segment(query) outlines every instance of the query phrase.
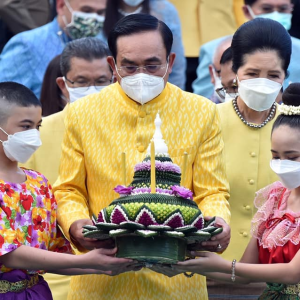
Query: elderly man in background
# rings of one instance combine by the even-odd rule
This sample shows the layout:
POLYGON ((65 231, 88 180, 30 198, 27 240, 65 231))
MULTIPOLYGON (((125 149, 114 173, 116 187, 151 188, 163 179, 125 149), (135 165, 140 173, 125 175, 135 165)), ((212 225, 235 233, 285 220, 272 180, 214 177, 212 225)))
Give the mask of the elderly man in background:
POLYGON ((56 8, 58 16, 50 23, 38 28, 29 31, 23 32, 15 36, 6 44, 0 57, 0 82, 5 81, 14 81, 23 84, 32 90, 39 99, 43 79, 45 71, 49 63, 56 55, 61 54, 66 44, 72 40, 83 37, 96 36, 100 31, 103 25, 106 6, 106 0, 57 0, 56 8))
POLYGON ((231 44, 232 38, 232 36, 228 36, 230 37, 225 38, 218 46, 215 51, 215 53, 213 59, 213 63, 208 66, 208 69, 210 74, 211 82, 214 86, 214 92, 210 97, 211 100, 216 104, 224 102, 225 98, 220 97, 220 96, 217 91, 221 89, 222 88, 221 77, 221 58, 225 50, 229 48, 231 44))
MULTIPOLYGON (((68 43, 61 56, 61 69, 63 76, 56 79, 57 83, 66 99, 74 101, 89 94, 100 92, 104 88, 112 82, 112 71, 107 61, 107 57, 110 53, 106 45, 96 38, 83 38, 68 43)), ((52 185, 58 177, 59 165, 61 154, 61 147, 64 131, 64 119, 69 106, 68 104, 63 111, 43 118, 43 125, 40 131, 42 145, 34 154, 24 166, 30 169, 37 170, 46 176, 52 185)), ((69 288, 70 277, 66 276, 51 274, 47 274, 45 277, 50 287, 54 300, 66 300, 69 288)))
MULTIPOLYGON (((228 188, 223 157, 223 145, 218 115, 215 104, 205 98, 185 92, 167 81, 173 67, 175 56, 171 51, 173 39, 172 33, 165 23, 150 15, 142 14, 132 14, 120 20, 111 32, 108 41, 112 56, 107 59, 118 82, 109 86, 100 93, 88 96, 70 105, 66 119, 66 131, 63 142, 61 163, 59 177, 54 187, 56 197, 58 201, 58 220, 66 236, 81 253, 99 246, 103 248, 103 243, 82 237, 82 225, 92 224, 91 216, 110 204, 117 196, 113 189, 121 181, 121 153, 126 151, 126 182, 132 181, 134 165, 145 157, 150 140, 153 136, 155 128, 154 121, 158 111, 162 122, 161 130, 169 150, 170 156, 176 164, 183 166, 184 151, 188 153, 187 174, 184 185, 193 190, 197 204, 205 216, 218 216, 215 221, 223 228, 223 232, 202 246, 209 250, 227 249, 230 238, 230 229, 228 224, 230 217, 228 198, 228 188)), ((147 269, 114 277, 104 276, 79 276, 71 279, 71 288, 68 299, 77 300, 81 299, 98 300, 147 300, 162 299, 166 300, 207 299, 205 278, 200 276, 188 278, 183 275, 170 278, 147 269)))

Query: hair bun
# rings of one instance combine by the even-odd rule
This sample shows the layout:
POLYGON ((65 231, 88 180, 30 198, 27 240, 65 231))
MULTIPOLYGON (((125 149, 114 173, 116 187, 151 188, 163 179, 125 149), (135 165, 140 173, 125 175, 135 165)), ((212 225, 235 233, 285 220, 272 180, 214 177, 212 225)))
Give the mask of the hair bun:
POLYGON ((285 105, 296 106, 300 106, 300 83, 291 83, 284 91, 283 95, 282 96, 282 100, 285 105))

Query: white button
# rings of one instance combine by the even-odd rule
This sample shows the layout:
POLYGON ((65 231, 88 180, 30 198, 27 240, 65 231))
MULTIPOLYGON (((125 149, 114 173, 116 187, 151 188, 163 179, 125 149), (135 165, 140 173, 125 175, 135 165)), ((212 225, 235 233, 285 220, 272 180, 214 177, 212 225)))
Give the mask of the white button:
POLYGON ((245 208, 245 209, 249 211, 251 209, 250 205, 246 205, 245 208))
POLYGON ((251 179, 249 181, 250 186, 251 184, 252 186, 255 182, 255 180, 251 179))
POLYGON ((250 153, 251 157, 256 157, 256 153, 254 152, 252 152, 250 153))
POLYGON ((242 236, 243 234, 243 237, 248 237, 248 233, 247 232, 243 232, 242 236))

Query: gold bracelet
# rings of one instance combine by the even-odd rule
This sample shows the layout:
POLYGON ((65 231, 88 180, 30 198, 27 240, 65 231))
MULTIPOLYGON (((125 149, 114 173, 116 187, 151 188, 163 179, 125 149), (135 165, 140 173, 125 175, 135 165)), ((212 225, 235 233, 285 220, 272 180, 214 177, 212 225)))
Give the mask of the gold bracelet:
POLYGON ((236 279, 235 274, 235 270, 236 260, 235 258, 232 262, 232 266, 231 269, 232 273, 231 274, 231 278, 232 282, 235 282, 235 277, 236 279))

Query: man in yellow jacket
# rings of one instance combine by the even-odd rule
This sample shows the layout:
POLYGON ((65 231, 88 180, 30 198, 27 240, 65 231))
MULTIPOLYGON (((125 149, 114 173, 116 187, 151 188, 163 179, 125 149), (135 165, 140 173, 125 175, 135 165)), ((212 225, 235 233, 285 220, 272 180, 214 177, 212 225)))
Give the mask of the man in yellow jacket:
MULTIPOLYGON (((63 76, 56 80, 65 98, 72 102, 88 94, 99 91, 112 82, 112 71, 107 61, 107 57, 110 53, 107 47, 99 39, 93 38, 83 38, 68 43, 61 56, 61 69, 63 76)), ((42 146, 32 155, 30 159, 24 166, 30 169, 37 170, 46 176, 52 185, 58 177, 59 163, 61 155, 61 146, 65 129, 64 124, 64 119, 69 106, 69 103, 63 111, 57 113, 44 118, 40 132, 42 142, 42 146)), ((70 277, 52 274, 47 274, 45 277, 50 287, 54 300, 66 300, 69 287, 70 277)))
MULTIPOLYGON (((217 223, 223 227, 223 232, 204 245, 209 250, 227 249, 230 237, 230 229, 228 225, 230 214, 228 200, 229 195, 223 157, 223 144, 216 105, 203 97, 184 92, 177 87, 167 82, 175 57, 175 53, 170 53, 173 39, 171 30, 162 22, 150 15, 140 14, 132 14, 120 20, 111 32, 108 41, 112 56, 107 59, 118 81, 101 92, 79 100, 68 108, 66 120, 66 131, 63 142, 59 177, 53 189, 58 202, 58 220, 66 236, 78 250, 83 251, 103 246, 102 242, 84 238, 82 232, 82 225, 92 224, 91 216, 110 204, 112 200, 118 197, 112 189, 122 181, 121 153, 126 152, 126 182, 131 182, 135 164, 142 161, 155 130, 154 120, 158 112, 162 121, 161 131, 172 159, 178 165, 183 166, 184 151, 188 153, 188 161, 184 185, 194 191, 194 198, 205 216, 217 216, 217 223)), ((113 277, 94 275, 72 277, 69 299, 110 300, 141 300, 162 299, 166 300, 207 299, 205 278, 197 275, 187 279, 183 274, 172 278, 154 272, 148 269, 143 269, 137 272, 131 272, 113 277)))

